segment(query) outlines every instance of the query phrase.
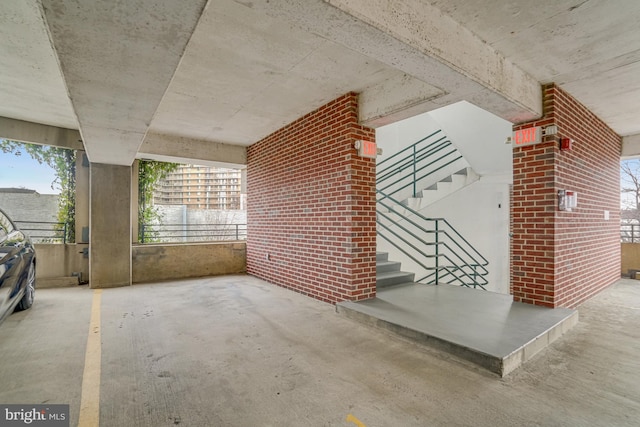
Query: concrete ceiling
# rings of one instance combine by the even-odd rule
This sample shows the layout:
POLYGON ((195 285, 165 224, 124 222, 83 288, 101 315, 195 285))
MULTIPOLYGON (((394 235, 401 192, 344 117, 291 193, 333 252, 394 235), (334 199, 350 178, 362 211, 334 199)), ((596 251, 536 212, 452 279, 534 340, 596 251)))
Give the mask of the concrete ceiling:
POLYGON ((622 136, 640 133, 640 2, 636 0, 576 0, 512 1, 504 2, 493 0, 432 0, 432 4, 459 22, 508 58, 529 74, 542 83, 554 82, 570 93, 622 136))
POLYGON ((620 135, 640 134, 640 2, 633 0, 604 1, 562 0, 519 1, 409 0, 158 0, 126 1, 72 0, 25 0, 0 3, 0 117, 79 130, 91 162, 128 165, 137 157, 185 158, 185 147, 189 147, 189 157, 206 159, 208 151, 217 153, 215 160, 243 161, 229 146, 247 146, 349 90, 361 93, 361 122, 374 127, 465 100, 514 123, 535 118, 541 111, 539 83, 556 82, 604 120, 620 135))

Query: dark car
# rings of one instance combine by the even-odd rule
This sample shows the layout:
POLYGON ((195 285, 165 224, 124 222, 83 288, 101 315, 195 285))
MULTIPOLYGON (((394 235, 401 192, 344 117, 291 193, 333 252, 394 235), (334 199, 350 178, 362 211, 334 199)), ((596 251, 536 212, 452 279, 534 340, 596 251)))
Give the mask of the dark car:
POLYGON ((36 256, 34 248, 29 237, 19 230, 4 212, 0 209, 0 323, 15 310, 26 310, 32 306, 35 294, 36 256))

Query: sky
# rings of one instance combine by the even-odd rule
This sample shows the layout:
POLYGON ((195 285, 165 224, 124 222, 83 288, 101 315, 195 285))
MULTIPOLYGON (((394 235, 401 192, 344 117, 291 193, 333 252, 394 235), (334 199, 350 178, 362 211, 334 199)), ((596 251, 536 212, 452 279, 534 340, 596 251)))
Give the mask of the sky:
POLYGON ((21 156, 17 156, 12 153, 5 153, 0 150, 0 188, 14 187, 15 188, 25 188, 35 190, 41 194, 59 194, 60 192, 58 185, 55 189, 50 188, 55 178, 55 171, 46 164, 40 164, 34 160, 27 154, 23 152, 21 156))

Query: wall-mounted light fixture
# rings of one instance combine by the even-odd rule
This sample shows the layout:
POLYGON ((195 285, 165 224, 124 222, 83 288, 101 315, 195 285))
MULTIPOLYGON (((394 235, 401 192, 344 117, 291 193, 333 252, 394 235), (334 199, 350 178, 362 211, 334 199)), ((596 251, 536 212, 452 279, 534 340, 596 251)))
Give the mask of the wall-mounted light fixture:
POLYGON ((546 136, 557 135, 558 131, 558 129, 557 125, 549 125, 544 128, 544 136, 546 136))

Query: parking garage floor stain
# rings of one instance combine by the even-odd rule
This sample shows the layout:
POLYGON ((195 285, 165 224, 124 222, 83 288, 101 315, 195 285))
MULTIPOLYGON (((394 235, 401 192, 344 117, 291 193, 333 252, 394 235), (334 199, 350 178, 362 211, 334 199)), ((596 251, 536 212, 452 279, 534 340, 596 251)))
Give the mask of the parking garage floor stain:
MULTIPOLYGON (((101 347, 99 412, 100 426, 468 426, 526 426, 637 425, 640 413, 640 289, 639 281, 622 280, 579 308, 581 321, 570 332, 504 379, 470 363, 339 316, 333 307, 251 277, 236 275, 102 290, 101 299, 101 347)), ((0 327, 0 403, 69 403, 71 410, 71 425, 78 425, 93 294, 89 288, 39 289, 33 309, 11 315, 0 327)))

